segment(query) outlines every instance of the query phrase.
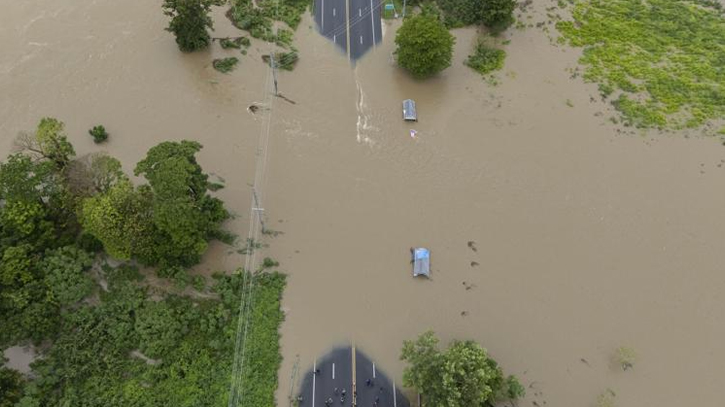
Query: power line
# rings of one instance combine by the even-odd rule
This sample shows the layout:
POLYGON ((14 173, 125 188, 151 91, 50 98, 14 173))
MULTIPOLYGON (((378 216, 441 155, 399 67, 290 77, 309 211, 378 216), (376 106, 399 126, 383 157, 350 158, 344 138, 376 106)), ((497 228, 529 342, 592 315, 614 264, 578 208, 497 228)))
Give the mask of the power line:
POLYGON ((256 267, 256 252, 255 242, 259 235, 258 225, 263 225, 262 211, 260 211, 260 196, 263 184, 268 151, 267 147, 270 133, 274 99, 269 91, 270 87, 271 70, 267 70, 266 79, 264 85, 266 116, 260 129, 257 148, 257 159, 255 165, 255 175, 252 188, 252 196, 250 208, 250 222, 247 240, 247 252, 243 271, 244 277, 240 302, 240 314, 238 318, 237 330, 235 342, 235 350, 228 406, 233 407, 239 406, 243 402, 245 390, 243 386, 247 339, 251 324, 250 317, 254 296, 254 271, 256 267))

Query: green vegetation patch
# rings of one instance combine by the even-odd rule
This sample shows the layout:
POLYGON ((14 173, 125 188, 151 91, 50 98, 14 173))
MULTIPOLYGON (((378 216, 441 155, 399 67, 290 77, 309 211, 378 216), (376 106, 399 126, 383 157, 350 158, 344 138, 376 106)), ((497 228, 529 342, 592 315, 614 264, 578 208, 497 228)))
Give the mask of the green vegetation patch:
MULTIPOLYGON (((274 52, 275 66, 278 68, 289 71, 292 71, 296 65, 299 59, 298 53, 294 49, 289 52, 274 52)), ((261 59, 267 64, 271 63, 269 55, 263 55, 261 59)))
POLYGON ((404 341, 400 359, 408 363, 403 375, 404 386, 414 388, 418 393, 425 394, 427 406, 492 406, 514 401, 525 396, 525 389, 514 375, 506 376, 495 360, 488 356, 488 351, 472 340, 453 340, 445 350, 438 349, 439 340, 431 330, 422 334, 414 341, 404 341))
MULTIPOLYGON (((211 292, 193 292, 191 296, 173 295, 173 282, 191 283, 198 291, 207 289, 203 276, 188 277, 187 267, 199 262, 210 238, 220 236, 219 226, 228 215, 221 201, 209 195, 210 181, 194 158, 202 145, 193 141, 163 142, 150 149, 133 173, 149 182, 135 187, 121 171, 121 163, 109 156, 96 154, 88 158, 78 158, 64 131, 64 124, 55 118, 43 118, 34 133, 23 133, 17 140, 21 150, 0 163, 0 348, 31 343, 40 346, 40 356, 27 379, 7 368, 0 369, 0 406, 181 407, 226 406, 230 392, 241 304, 244 283, 254 282, 246 319, 250 323, 246 343, 246 358, 243 406, 273 406, 280 360, 278 327, 284 317, 278 305, 286 279, 276 272, 240 273, 216 276, 211 292), (158 279, 147 283, 135 267, 93 267, 94 260, 108 255, 158 267, 158 279), (95 256, 104 247, 106 254, 95 256)), ((265 258, 264 269, 276 267, 276 262, 265 258)))
POLYGON ((89 133, 94 140, 96 144, 106 141, 109 135, 104 126, 100 125, 97 125, 90 129, 89 133))
POLYGON ((725 116, 725 19, 719 3, 706 0, 582 0, 575 3, 572 12, 573 21, 557 22, 557 28, 572 46, 585 47, 580 63, 586 65, 585 80, 598 83, 602 96, 611 98, 615 106, 621 113, 625 124, 640 127, 671 128, 697 127, 712 119, 725 116))
POLYGON ((480 41, 477 45, 474 54, 469 56, 464 62, 464 64, 470 67, 483 75, 490 73, 496 70, 500 70, 503 66, 506 55, 506 51, 499 49, 490 47, 483 42, 480 41))
POLYGON ((309 3, 307 0, 261 0, 253 3, 252 0, 232 0, 230 9, 227 15, 234 25, 241 29, 248 31, 252 37, 268 41, 276 41, 276 36, 272 27, 273 21, 280 21, 285 23, 294 31, 301 21, 301 17, 309 3))
POLYGON ((232 38, 224 38, 220 39, 220 44, 223 49, 228 49, 230 48, 239 49, 243 46, 248 48, 251 44, 249 38, 242 36, 238 37, 232 38))
POLYGON ((239 59, 235 57, 226 57, 228 58, 214 59, 213 62, 213 68, 220 72, 225 73, 231 72, 239 61, 239 59))
MULTIPOLYGON (((43 357, 33 364, 34 379, 25 384, 23 405, 126 406, 227 406, 232 376, 232 368, 243 281, 250 274, 218 275, 214 290, 221 298, 200 300, 165 294, 162 299, 151 299, 149 290, 138 281, 138 275, 123 267, 107 271, 109 292, 101 292, 101 302, 96 305, 84 305, 62 316, 60 333, 43 357)), ((285 277, 277 273, 262 273, 254 277, 254 303, 251 309, 251 323, 247 343, 249 361, 244 370, 244 406, 274 405, 274 395, 277 385, 277 370, 280 364, 278 327, 284 317, 278 305, 285 285, 285 277)))
MULTIPOLYGON (((281 296, 286 284, 285 276, 279 273, 271 273, 263 272, 254 275, 253 293, 249 298, 253 298, 253 303, 250 309, 249 329, 246 340, 245 363, 239 377, 235 377, 238 394, 245 394, 239 406, 244 407, 272 406, 276 405, 274 396, 278 385, 278 371, 282 360, 279 344, 279 327, 284 318, 280 305, 281 296)), ((224 276, 223 284, 216 289, 221 295, 222 300, 230 307, 234 306, 239 307, 239 294, 243 285, 244 274, 237 274, 233 276, 224 276)), ((236 331, 237 327, 236 322, 229 329, 236 331)), ((251 276, 247 272, 246 279, 251 276)))

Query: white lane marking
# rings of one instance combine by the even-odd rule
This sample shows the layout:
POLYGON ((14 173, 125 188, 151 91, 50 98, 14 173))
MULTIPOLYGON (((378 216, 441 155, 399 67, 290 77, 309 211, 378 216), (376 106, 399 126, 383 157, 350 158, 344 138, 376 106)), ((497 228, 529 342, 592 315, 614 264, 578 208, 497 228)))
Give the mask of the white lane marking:
POLYGON ((334 381, 335 377, 335 363, 333 363, 332 366, 332 378, 334 381))
POLYGON ((336 16, 336 10, 337 9, 333 8, 333 17, 336 16))
POLYGON ((375 365, 373 362, 372 368, 372 372, 373 378, 376 378, 376 372, 375 365))
MULTIPOLYGON (((393 383, 393 395, 394 407, 397 407, 397 400, 396 389, 395 380, 393 383)), ((314 403, 313 404, 314 406, 314 403)))
POLYGON ((336 34, 333 34, 333 42, 336 43, 336 34))
POLYGON ((373 0, 370 0, 371 10, 371 15, 372 35, 373 45, 375 48, 376 43, 375 38, 375 24, 374 17, 373 0))
POLYGON ((361 18, 362 14, 362 10, 360 7, 359 11, 359 15, 361 18))
POLYGON ((313 384, 312 401, 312 405, 313 407, 315 403, 315 399, 316 381, 316 358, 314 362, 313 373, 313 384))
POLYGON ((363 37, 361 34, 360 39, 360 44, 363 44, 363 37))

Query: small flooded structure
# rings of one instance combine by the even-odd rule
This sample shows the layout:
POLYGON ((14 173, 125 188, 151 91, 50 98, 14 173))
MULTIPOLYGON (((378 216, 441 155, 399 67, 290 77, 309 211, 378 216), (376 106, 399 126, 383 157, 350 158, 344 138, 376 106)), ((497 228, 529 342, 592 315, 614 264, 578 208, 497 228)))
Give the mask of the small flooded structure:
POLYGON ((417 116, 415 102, 411 99, 407 99, 403 101, 403 117, 405 121, 417 121, 417 116))
POLYGON ((411 248, 412 259, 413 267, 413 277, 421 276, 430 277, 430 251, 425 248, 411 248))

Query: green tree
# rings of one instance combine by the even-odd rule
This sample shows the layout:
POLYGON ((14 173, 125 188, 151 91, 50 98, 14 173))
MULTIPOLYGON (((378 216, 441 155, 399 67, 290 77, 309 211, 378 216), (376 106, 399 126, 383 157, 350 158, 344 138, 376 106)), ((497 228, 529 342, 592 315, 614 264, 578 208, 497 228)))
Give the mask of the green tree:
POLYGON ((207 176, 196 161, 195 154, 202 148, 201 144, 191 141, 164 142, 150 149, 145 159, 139 162, 135 169, 135 175, 143 175, 148 181, 153 198, 152 209, 152 217, 155 230, 153 238, 153 245, 143 245, 152 252, 139 253, 140 258, 147 263, 168 266, 180 265, 187 266, 200 262, 201 254, 207 249, 207 241, 218 234, 220 224, 229 216, 221 201, 208 195, 209 184, 207 176))
POLYGON ((164 0, 163 6, 164 14, 172 18, 166 30, 174 33, 179 49, 184 52, 192 52, 207 47, 211 41, 210 35, 207 29, 213 29, 212 19, 209 15, 212 3, 210 0, 164 0))
POLYGON ((19 401, 22 396, 22 390, 24 382, 23 377, 19 372, 5 367, 0 367, 0 407, 12 407, 19 401))
MULTIPOLYGON (((479 23, 481 19, 481 15, 485 0, 437 0, 437 4, 443 12, 443 20, 448 27, 460 27, 479 23)), ((430 7, 430 5, 426 5, 426 7, 430 7)))
POLYGON ((182 334, 182 324, 180 320, 180 316, 170 304, 168 301, 160 302, 148 301, 141 309, 136 318, 135 329, 141 340, 141 351, 147 356, 153 358, 159 358, 164 357, 166 353, 177 347, 182 334))
POLYGON ((411 364, 405 369, 403 379, 406 386, 415 388, 422 396, 423 406, 434 407, 466 407, 491 406, 500 400, 515 399, 524 395, 524 389, 514 376, 505 377, 495 361, 488 357, 487 351, 474 341, 455 341, 444 351, 440 351, 437 346, 439 341, 431 330, 419 336, 416 341, 404 341, 401 359, 411 364))
POLYGON ((56 302, 61 305, 69 305, 77 302, 89 295, 92 290, 93 282, 85 273, 92 264, 92 259, 90 255, 77 247, 71 246, 67 246, 47 252, 39 265, 40 270, 44 274, 46 283, 56 302))
POLYGON ((54 118, 47 117, 41 119, 34 134, 21 133, 17 141, 21 149, 30 152, 54 163, 58 169, 63 169, 75 156, 75 151, 64 132, 64 123, 54 118))
POLYGON ((100 193, 104 193, 119 182, 128 178, 123 172, 121 163, 115 158, 103 153, 94 153, 75 160, 71 164, 65 174, 66 181, 69 188, 76 197, 88 197, 100 193))
POLYGON ((403 24, 398 30, 395 40, 397 47, 396 51, 398 64, 409 71, 416 78, 428 77, 437 73, 450 66, 455 39, 435 16, 429 15, 416 15, 405 20, 403 24))
POLYGON ((5 162, 0 163, 0 198, 6 202, 20 201, 44 203, 45 199, 54 194, 57 187, 57 183, 54 179, 54 171, 52 163, 45 161, 35 161, 29 156, 22 154, 14 154, 9 156, 5 162))
POLYGON ((487 26, 499 30, 507 28, 514 20, 513 11, 516 6, 516 0, 484 0, 480 15, 480 21, 487 26))
POLYGON ((133 256, 135 247, 145 241, 151 229, 151 198, 147 191, 135 189, 130 181, 125 179, 112 186, 106 191, 85 200, 82 205, 81 222, 86 231, 101 241, 107 253, 118 259, 127 260, 133 256))

